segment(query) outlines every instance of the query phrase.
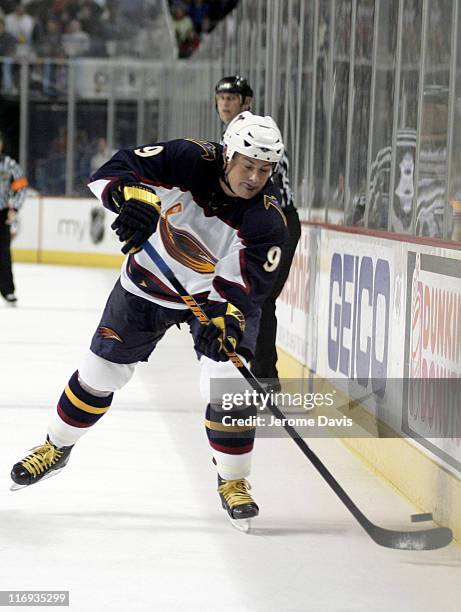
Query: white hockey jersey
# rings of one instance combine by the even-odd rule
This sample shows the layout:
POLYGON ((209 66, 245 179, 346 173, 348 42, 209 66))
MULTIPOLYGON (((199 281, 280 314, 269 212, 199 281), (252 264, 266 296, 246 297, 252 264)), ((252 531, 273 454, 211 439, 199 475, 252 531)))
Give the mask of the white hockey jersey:
MULTIPOLYGON (((153 187, 161 201, 161 213, 156 230, 149 240, 190 294, 200 303, 230 301, 245 314, 259 307, 271 291, 282 247, 287 238, 286 221, 270 185, 252 199, 231 198, 224 193, 219 183, 222 170, 222 147, 217 143, 189 140, 176 140, 141 147, 131 150, 121 150, 94 174, 89 187, 108 209, 116 211, 108 191, 117 181, 141 183, 153 187)), ((127 257, 122 267, 121 284, 127 291, 166 307, 184 309, 185 304, 162 273, 143 250, 127 257)))

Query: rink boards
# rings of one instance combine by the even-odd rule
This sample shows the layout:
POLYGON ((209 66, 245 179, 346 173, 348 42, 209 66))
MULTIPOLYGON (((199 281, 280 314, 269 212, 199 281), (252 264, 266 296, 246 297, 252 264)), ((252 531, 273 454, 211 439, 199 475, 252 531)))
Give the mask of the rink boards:
POLYGON ((461 539, 461 422, 458 402, 458 381, 461 375, 461 252, 451 244, 382 233, 304 223, 300 242, 288 281, 277 303, 279 350, 284 377, 302 377, 305 390, 320 391, 325 389, 325 382, 337 389, 342 398, 339 412, 353 417, 359 427, 348 432, 344 427, 339 433, 346 444, 420 507, 431 511, 436 507, 435 520, 451 525, 461 539))
POLYGON ((16 261, 51 263, 60 263, 109 267, 118 267, 123 260, 118 239, 110 227, 115 215, 103 208, 95 198, 42 197, 37 195, 28 197, 19 216, 19 232, 12 245, 16 261))

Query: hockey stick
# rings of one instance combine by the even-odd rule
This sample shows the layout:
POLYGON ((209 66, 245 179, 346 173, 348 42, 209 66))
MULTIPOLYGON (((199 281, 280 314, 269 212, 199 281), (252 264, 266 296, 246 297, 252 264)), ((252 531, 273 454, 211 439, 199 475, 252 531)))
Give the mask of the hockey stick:
MULTIPOLYGON (((441 548, 449 544, 452 540, 452 532, 449 528, 439 527, 416 531, 401 531, 385 529, 372 523, 355 504, 331 473, 298 433, 295 428, 288 424, 286 418, 274 403, 270 401, 267 406, 274 416, 282 422, 284 428, 304 455, 308 458, 320 474, 367 533, 377 544, 388 548, 410 550, 431 550, 441 548)), ((167 264, 151 244, 147 241, 142 248, 157 266, 178 293, 181 298, 201 324, 205 325, 211 322, 200 306, 181 284, 167 264)), ((266 396, 266 391, 234 351, 230 344, 226 342, 225 346, 228 357, 255 391, 266 396)))

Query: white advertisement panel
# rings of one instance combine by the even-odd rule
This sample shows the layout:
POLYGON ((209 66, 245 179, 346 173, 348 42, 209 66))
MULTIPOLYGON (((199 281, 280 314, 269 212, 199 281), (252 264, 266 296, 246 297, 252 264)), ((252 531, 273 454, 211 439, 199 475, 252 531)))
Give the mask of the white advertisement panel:
POLYGON ((319 278, 319 298, 318 319, 317 372, 320 376, 329 379, 353 401, 358 401, 381 421, 399 430, 401 422, 401 407, 403 363, 404 325, 405 318, 401 260, 402 256, 400 243, 370 236, 324 230, 321 235, 319 278))
POLYGON ((95 199, 71 198, 45 198, 43 203, 41 248, 45 251, 79 252, 99 254, 109 254, 120 255, 120 243, 114 231, 109 228, 115 218, 114 214, 104 209, 102 205, 95 199))
MULTIPOLYGON (((374 381, 380 381, 389 375, 390 356, 392 352, 390 341, 391 315, 393 311, 394 269, 394 251, 389 242, 368 237, 324 230, 322 234, 319 297, 322 306, 319 310, 319 338, 318 373, 328 377, 346 378, 356 381, 364 390, 373 388, 374 381)), ((383 392, 382 386, 377 382, 379 389, 383 392)))
POLYGON ((17 217, 17 222, 18 229, 16 237, 12 240, 12 249, 31 250, 36 251, 39 246, 40 209, 41 205, 41 197, 28 195, 17 217))
POLYGON ((152 62, 147 70, 142 62, 131 61, 114 64, 113 62, 90 58, 79 58, 78 62, 74 63, 76 91, 80 98, 107 99, 116 94, 117 99, 126 99, 134 100, 141 96, 151 100, 159 97, 158 85, 161 75, 161 68, 152 62))
POLYGON ((278 322, 277 335, 277 344, 288 353, 301 363, 315 370, 316 328, 316 267, 320 232, 319 228, 303 224, 300 240, 291 267, 289 276, 277 301, 277 318, 278 322))
POLYGON ((437 249, 419 248, 411 244, 408 248, 407 264, 406 334, 405 339, 405 391, 402 418, 402 432, 461 472, 461 411, 459 407, 459 397, 461 377, 461 264, 459 251, 450 252, 448 257, 435 254, 437 249))

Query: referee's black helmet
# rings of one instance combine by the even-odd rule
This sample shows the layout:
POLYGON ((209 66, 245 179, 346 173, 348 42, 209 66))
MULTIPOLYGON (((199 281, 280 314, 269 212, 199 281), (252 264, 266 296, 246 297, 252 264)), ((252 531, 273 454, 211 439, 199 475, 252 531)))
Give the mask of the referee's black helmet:
POLYGON ((222 93, 235 93, 240 94, 243 98, 248 97, 253 98, 253 91, 246 79, 238 75, 224 77, 218 81, 215 87, 215 95, 222 93))

